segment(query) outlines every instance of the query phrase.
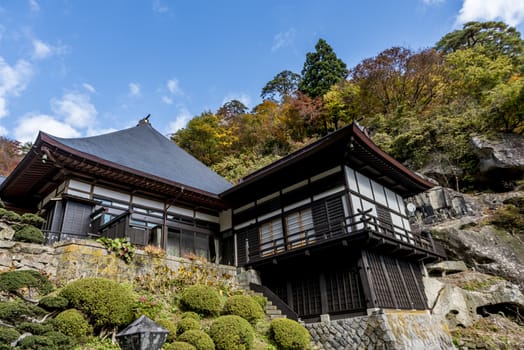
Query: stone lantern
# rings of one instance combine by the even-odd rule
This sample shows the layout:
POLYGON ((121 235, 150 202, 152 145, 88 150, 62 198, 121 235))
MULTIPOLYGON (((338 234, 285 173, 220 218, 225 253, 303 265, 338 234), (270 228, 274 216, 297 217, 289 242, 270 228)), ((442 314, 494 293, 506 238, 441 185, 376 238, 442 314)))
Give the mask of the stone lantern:
POLYGON ((161 327, 146 316, 143 315, 136 320, 116 335, 119 346, 123 350, 160 350, 166 339, 169 331, 161 327))

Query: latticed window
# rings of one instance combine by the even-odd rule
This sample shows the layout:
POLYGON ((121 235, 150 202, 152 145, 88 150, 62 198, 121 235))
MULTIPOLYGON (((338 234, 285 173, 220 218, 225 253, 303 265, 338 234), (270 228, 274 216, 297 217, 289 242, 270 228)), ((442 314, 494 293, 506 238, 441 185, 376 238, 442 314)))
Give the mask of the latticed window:
POLYGON ((260 225, 259 227, 260 249, 260 253, 262 256, 274 254, 284 250, 284 237, 281 219, 279 218, 269 221, 260 225))
POLYGON ((286 215, 286 229, 288 241, 288 245, 289 249, 294 248, 308 244, 314 242, 314 229, 312 212, 310 208, 308 208, 286 215))

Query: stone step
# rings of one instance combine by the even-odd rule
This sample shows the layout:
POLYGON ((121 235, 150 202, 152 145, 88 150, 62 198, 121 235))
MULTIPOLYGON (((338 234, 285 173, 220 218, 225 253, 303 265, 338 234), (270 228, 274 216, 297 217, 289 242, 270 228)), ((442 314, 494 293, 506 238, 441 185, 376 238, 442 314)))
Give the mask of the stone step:
POLYGON ((266 312, 268 310, 277 310, 277 306, 272 304, 270 304, 268 303, 265 307, 266 312))
POLYGON ((287 316, 285 315, 280 314, 277 314, 273 315, 269 315, 270 320, 282 318, 287 318, 287 316))
POLYGON ((266 309, 265 311, 267 315, 280 315, 282 314, 281 310, 280 310, 276 308, 274 309, 266 309))

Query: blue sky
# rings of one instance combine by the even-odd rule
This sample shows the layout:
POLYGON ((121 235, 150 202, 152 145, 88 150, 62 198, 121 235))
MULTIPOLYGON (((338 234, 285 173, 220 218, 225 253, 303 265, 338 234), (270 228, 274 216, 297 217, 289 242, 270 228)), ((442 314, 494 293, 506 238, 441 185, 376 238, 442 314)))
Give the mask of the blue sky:
POLYGON ((89 136, 136 125, 139 119, 150 113, 153 126, 166 135, 184 126, 190 118, 207 110, 215 111, 225 102, 236 98, 251 108, 261 102, 259 95, 264 85, 282 70, 301 71, 307 52, 311 52, 319 38, 325 39, 349 68, 391 46, 404 46, 415 50, 430 47, 445 34, 469 20, 503 20, 523 31, 524 0, 369 0, 365 1, 323 0, 208 1, 126 0, 12 0, 0 2, 0 135, 24 142, 34 141, 39 129, 61 137, 89 136))

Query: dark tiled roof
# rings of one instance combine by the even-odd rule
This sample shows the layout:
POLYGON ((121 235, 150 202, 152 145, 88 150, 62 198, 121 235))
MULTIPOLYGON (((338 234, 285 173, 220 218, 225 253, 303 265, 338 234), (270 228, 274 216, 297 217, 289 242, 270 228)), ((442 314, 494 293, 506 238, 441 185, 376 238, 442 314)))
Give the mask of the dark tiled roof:
POLYGON ((143 173, 150 174, 167 180, 215 194, 220 193, 230 188, 231 184, 156 130, 148 123, 140 123, 135 127, 97 136, 81 138, 60 138, 45 134, 50 138, 61 144, 73 149, 118 165, 137 170, 143 173))

